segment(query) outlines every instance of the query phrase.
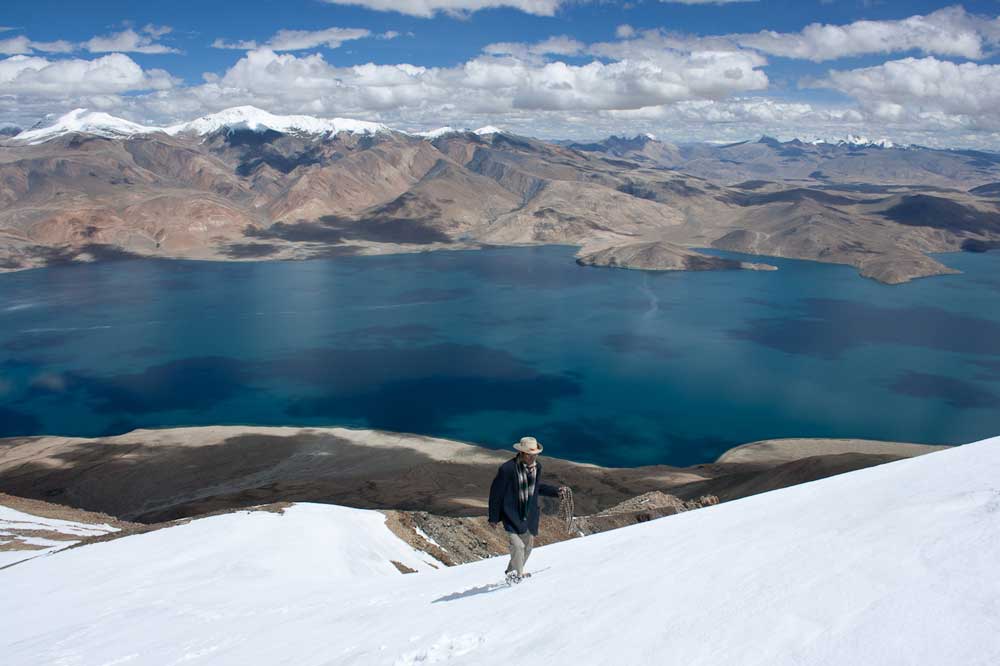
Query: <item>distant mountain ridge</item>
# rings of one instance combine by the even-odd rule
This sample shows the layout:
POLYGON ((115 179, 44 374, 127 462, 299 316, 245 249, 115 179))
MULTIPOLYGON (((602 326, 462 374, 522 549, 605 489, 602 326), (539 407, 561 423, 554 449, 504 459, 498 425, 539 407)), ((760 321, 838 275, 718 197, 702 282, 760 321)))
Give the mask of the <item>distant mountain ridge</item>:
MULTIPOLYGON (((17 143, 38 144, 72 133, 87 134, 109 138, 138 136, 160 132, 170 135, 185 134, 208 135, 223 129, 235 131, 246 130, 257 132, 272 131, 288 134, 317 135, 335 135, 341 132, 366 135, 382 132, 395 132, 434 139, 448 134, 469 132, 479 135, 502 133, 501 129, 491 126, 474 129, 459 129, 444 127, 432 131, 411 133, 391 128, 381 123, 345 118, 323 118, 306 115, 277 115, 249 105, 230 108, 186 122, 162 126, 144 125, 103 113, 79 107, 57 118, 45 118, 27 131, 11 133, 17 143)), ((0 128, 0 134, 4 134, 4 128, 0 128)))
POLYGON ((1000 240, 1000 214, 990 187, 1000 181, 1000 155, 980 152, 781 142, 771 138, 726 145, 670 144, 646 135, 613 138, 590 144, 562 144, 521 136, 490 126, 471 131, 445 128, 415 135, 365 121, 274 115, 252 107, 238 107, 166 128, 143 125, 98 112, 78 110, 0 141, 0 270, 15 270, 59 263, 141 256, 226 260, 293 259, 493 245, 572 244, 612 265, 650 270, 725 268, 729 264, 708 259, 691 248, 703 247, 855 265, 864 276, 891 283, 952 271, 926 253, 991 248, 1000 240))

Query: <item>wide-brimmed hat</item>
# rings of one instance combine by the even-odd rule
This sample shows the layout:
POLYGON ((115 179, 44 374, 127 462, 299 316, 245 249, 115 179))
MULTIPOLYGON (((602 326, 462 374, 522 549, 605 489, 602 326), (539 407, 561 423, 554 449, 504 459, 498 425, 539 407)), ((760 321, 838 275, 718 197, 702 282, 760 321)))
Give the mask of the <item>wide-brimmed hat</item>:
POLYGON ((542 452, 543 448, 541 444, 533 437, 522 437, 519 442, 513 445, 513 449, 529 454, 538 454, 542 452))

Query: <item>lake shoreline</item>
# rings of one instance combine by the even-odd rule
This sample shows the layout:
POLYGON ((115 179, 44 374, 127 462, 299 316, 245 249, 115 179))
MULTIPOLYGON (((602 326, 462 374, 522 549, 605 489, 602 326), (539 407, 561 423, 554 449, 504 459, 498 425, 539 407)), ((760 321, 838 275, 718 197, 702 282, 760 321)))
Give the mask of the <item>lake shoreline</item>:
POLYGON ((924 263, 914 263, 912 257, 897 262, 885 255, 874 270, 864 264, 818 257, 806 257, 749 253, 743 249, 715 247, 696 244, 678 245, 688 257, 687 261, 672 262, 659 258, 653 261, 637 261, 631 255, 633 245, 674 245, 664 241, 632 242, 623 240, 616 243, 520 243, 502 244, 466 242, 411 245, 391 244, 322 245, 306 248, 293 244, 278 250, 270 249, 265 253, 254 251, 255 244, 272 248, 271 244, 247 243, 240 245, 239 251, 166 255, 137 253, 110 245, 48 248, 48 257, 45 264, 13 267, 0 262, 0 274, 18 273, 45 268, 140 260, 245 263, 285 262, 435 253, 547 247, 566 247, 576 249, 575 264, 585 268, 611 267, 628 270, 654 272, 698 272, 706 270, 728 270, 777 271, 776 267, 765 262, 777 259, 847 266, 853 267, 861 277, 889 286, 904 284, 916 279, 956 275, 962 272, 939 262, 936 257, 957 254, 990 252, 993 248, 985 250, 963 248, 948 252, 928 252, 924 263), (761 260, 743 262, 737 267, 713 262, 713 255, 738 255, 761 260), (691 257, 700 258, 707 251, 708 256, 699 261, 691 261, 691 257), (623 252, 629 256, 620 260, 617 255, 623 252))

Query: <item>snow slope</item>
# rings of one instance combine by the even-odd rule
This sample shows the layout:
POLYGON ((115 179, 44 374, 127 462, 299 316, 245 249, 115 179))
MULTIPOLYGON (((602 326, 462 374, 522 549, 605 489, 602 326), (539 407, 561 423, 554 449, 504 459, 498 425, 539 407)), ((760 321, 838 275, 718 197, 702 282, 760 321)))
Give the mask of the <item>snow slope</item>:
POLYGON ((382 563, 389 548, 407 563, 422 560, 386 537, 376 513, 300 504, 283 516, 238 513, 69 551, 0 570, 0 651, 6 664, 271 664, 322 665, 507 664, 850 665, 995 665, 1000 657, 1000 437, 536 549, 528 564, 535 577, 513 588, 490 587, 503 576, 504 558, 410 575, 392 575, 382 563))
POLYGON ((79 542, 82 538, 101 535, 119 530, 109 524, 94 524, 37 516, 0 505, 0 568, 22 561, 47 554, 79 542), (58 534, 61 538, 51 538, 58 534), (23 548, 24 544, 31 548, 23 548))

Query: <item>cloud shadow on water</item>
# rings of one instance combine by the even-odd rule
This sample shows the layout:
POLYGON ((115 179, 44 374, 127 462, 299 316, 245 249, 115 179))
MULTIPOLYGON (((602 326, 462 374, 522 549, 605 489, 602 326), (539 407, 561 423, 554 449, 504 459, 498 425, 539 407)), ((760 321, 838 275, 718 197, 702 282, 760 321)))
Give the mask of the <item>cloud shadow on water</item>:
POLYGON ((43 426, 39 419, 32 415, 0 406, 0 437, 10 437, 32 435, 36 435, 41 433, 43 426))
POLYGON ((421 324, 403 324, 399 325, 375 325, 346 330, 326 335, 325 338, 335 343, 343 343, 356 345, 360 343, 375 344, 379 346, 384 346, 392 344, 425 342, 438 338, 438 330, 434 327, 421 324))
POLYGON ((146 414, 156 412, 178 410, 204 411, 251 388, 252 375, 239 360, 225 357, 211 356, 181 359, 149 367, 139 372, 102 376, 73 371, 59 374, 44 381, 35 382, 28 392, 28 398, 78 394, 83 394, 92 401, 95 412, 105 414, 146 414))
POLYGON ((295 399, 289 404, 288 413, 293 416, 361 419, 372 426, 389 429, 441 433, 453 417, 486 411, 507 411, 545 413, 555 400, 580 393, 580 382, 573 377, 540 373, 529 364, 502 350, 476 345, 443 343, 412 348, 383 347, 346 349, 314 348, 256 364, 255 371, 265 376, 280 377, 292 382, 322 387, 322 395, 295 399))
POLYGON ((940 308, 926 306, 903 308, 889 308, 836 299, 807 299, 802 302, 803 313, 797 317, 752 318, 743 328, 726 331, 731 338, 745 340, 793 354, 809 355, 829 359, 838 359, 848 350, 868 345, 883 344, 899 344, 968 354, 1000 355, 1000 324, 990 319, 956 313, 940 308))
POLYGON ((941 375, 908 371, 897 376, 887 387, 896 393, 913 397, 939 399, 957 409, 985 408, 992 409, 1000 407, 1000 396, 989 390, 969 382, 941 375))
POLYGON ((472 294, 472 290, 464 288, 421 288, 406 291, 398 295, 393 301, 396 304, 407 304, 429 302, 442 302, 464 298, 472 294))
POLYGON ((742 443, 712 436, 690 437, 653 424, 631 428, 614 419, 594 418, 582 418, 569 421, 552 421, 531 427, 529 431, 512 431, 508 438, 513 442, 526 435, 536 436, 553 456, 608 466, 643 465, 652 459, 670 460, 672 465, 681 466, 703 463, 707 460, 713 460, 727 450, 742 443))
POLYGON ((308 398, 295 401, 289 406, 288 413, 297 417, 360 418, 372 427, 390 430, 426 433, 443 433, 452 418, 489 411, 507 411, 525 413, 547 413, 556 399, 574 396, 580 392, 578 384, 568 378, 555 376, 539 376, 524 379, 471 377, 446 375, 389 382, 361 393, 333 392, 318 398, 308 398))
POLYGON ((610 334, 603 337, 602 342, 605 346, 621 354, 649 354, 664 359, 677 358, 680 354, 676 350, 672 349, 662 340, 655 337, 629 333, 610 334))

